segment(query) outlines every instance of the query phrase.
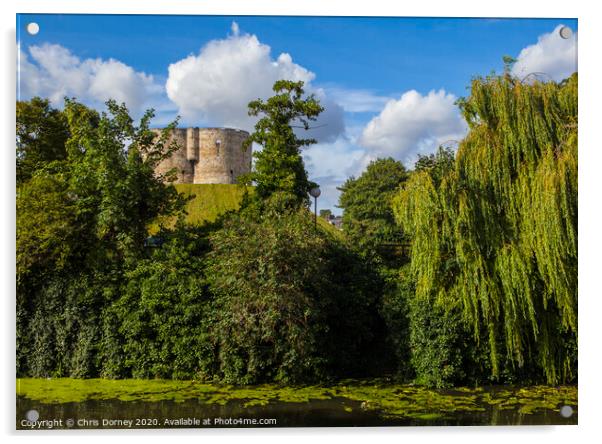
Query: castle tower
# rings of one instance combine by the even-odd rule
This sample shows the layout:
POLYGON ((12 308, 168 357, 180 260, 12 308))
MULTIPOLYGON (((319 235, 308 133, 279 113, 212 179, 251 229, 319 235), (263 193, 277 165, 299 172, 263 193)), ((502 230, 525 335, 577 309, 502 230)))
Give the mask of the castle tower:
POLYGON ((252 148, 243 149, 242 144, 250 136, 246 131, 227 128, 187 128, 185 129, 175 129, 172 134, 172 139, 178 143, 180 149, 174 152, 170 158, 166 159, 157 166, 155 170, 158 174, 163 174, 173 169, 177 171, 177 180, 173 183, 206 184, 236 184, 239 176, 251 172, 252 148))

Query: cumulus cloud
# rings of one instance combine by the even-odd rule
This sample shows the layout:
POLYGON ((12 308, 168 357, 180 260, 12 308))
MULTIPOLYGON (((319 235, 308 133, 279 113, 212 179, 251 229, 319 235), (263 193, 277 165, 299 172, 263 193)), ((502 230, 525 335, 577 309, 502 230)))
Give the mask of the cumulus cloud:
POLYGON ((364 157, 365 151, 351 142, 344 138, 339 138, 335 142, 316 144, 304 150, 303 155, 306 166, 311 176, 316 179, 322 177, 332 176, 344 180, 349 176, 354 175, 358 172, 358 162, 364 157))
POLYGON ((82 60, 60 45, 46 43, 38 46, 34 45, 29 47, 26 53, 19 44, 18 53, 19 99, 25 100, 35 96, 48 97, 55 106, 60 106, 65 96, 74 97, 88 105, 100 107, 102 103, 110 99, 125 103, 134 113, 138 113, 154 98, 162 92, 162 87, 154 81, 153 76, 135 70, 131 67, 112 58, 107 60, 90 58, 82 60))
POLYGON ((359 144, 369 149, 369 154, 380 156, 390 156, 406 163, 411 166, 416 159, 417 154, 424 154, 432 152, 441 144, 450 140, 459 140, 465 135, 467 127, 455 104, 456 96, 441 89, 437 91, 430 91, 427 95, 422 95, 414 90, 406 92, 397 100, 389 100, 381 112, 366 125, 359 139, 359 144))
POLYGON ((273 59, 270 46, 259 41, 255 35, 241 33, 238 25, 234 22, 231 28, 232 34, 224 39, 212 40, 202 47, 198 54, 189 56, 170 65, 166 85, 167 95, 178 107, 184 119, 191 122, 201 120, 210 124, 235 127, 250 130, 257 119, 247 115, 247 104, 256 98, 266 99, 273 94, 272 87, 275 81, 281 79, 306 82, 305 90, 316 95, 327 109, 315 124, 316 129, 306 137, 316 137, 322 140, 334 140, 343 130, 343 112, 339 105, 328 98, 324 90, 314 87, 311 83, 315 78, 315 74, 294 62, 290 54, 284 53, 273 59))
POLYGON ((518 77, 522 78, 531 73, 544 73, 555 81, 559 81, 565 79, 577 70, 577 33, 573 33, 570 38, 565 39, 560 36, 560 30, 564 25, 559 25, 552 32, 541 35, 538 39, 537 43, 526 47, 519 53, 517 60, 512 69, 512 74, 518 77))
POLYGON ((357 146, 349 137, 339 137, 336 141, 329 143, 321 143, 311 146, 303 152, 304 161, 310 179, 320 185, 322 193, 318 201, 319 209, 328 208, 339 214, 340 210, 335 209, 340 193, 337 189, 349 176, 358 176, 364 168, 365 150, 357 146))
POLYGON ((362 89, 347 89, 334 87, 327 89, 329 95, 347 112, 361 113, 362 112, 379 112, 392 97, 378 95, 371 91, 362 89))

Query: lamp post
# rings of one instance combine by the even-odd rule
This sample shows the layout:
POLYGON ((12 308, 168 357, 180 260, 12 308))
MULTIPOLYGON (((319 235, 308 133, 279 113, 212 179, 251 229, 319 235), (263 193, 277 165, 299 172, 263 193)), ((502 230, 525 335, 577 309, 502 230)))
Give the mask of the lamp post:
POLYGON ((317 198, 321 195, 321 191, 318 185, 309 191, 309 193, 314 199, 314 216, 315 228, 317 231, 317 198))

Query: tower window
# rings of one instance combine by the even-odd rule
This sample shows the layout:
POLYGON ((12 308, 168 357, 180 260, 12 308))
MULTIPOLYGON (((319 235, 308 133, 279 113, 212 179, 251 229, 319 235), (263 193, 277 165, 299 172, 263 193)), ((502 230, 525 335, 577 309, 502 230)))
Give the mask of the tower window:
POLYGON ((220 153, 221 140, 219 139, 217 139, 215 143, 216 145, 216 150, 218 156, 220 153))

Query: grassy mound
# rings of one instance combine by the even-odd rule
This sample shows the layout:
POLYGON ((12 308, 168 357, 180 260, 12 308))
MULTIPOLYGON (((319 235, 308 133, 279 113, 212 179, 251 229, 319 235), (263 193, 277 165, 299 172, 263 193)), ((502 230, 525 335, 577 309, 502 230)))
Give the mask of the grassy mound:
POLYGON ((236 210, 239 208, 245 192, 253 193, 253 187, 246 187, 241 185, 231 184, 176 184, 175 186, 179 193, 189 196, 193 196, 193 198, 187 205, 186 209, 188 213, 187 221, 192 224, 201 224, 205 222, 213 222, 221 215, 229 211, 236 210))
MULTIPOLYGON (((214 222, 218 217, 226 212, 239 209, 241 203, 245 192, 253 193, 253 187, 247 187, 235 184, 175 184, 174 186, 179 193, 191 198, 186 206, 187 215, 186 220, 189 224, 196 225, 201 225, 207 222, 214 222)), ((149 228, 149 233, 154 234, 159 231, 159 226, 172 227, 175 223, 175 217, 169 218, 161 218, 154 222, 149 228)))
MULTIPOLYGON (((187 222, 194 225, 200 225, 207 222, 213 222, 221 215, 229 211, 235 210, 239 209, 245 192, 254 193, 254 187, 235 184, 175 184, 174 186, 178 192, 188 197, 193 196, 186 206, 187 216, 187 222)), ((322 218, 318 217, 318 226, 335 237, 342 238, 342 232, 322 218)), ((158 221, 151 226, 149 231, 153 233, 157 232, 160 224, 170 227, 176 222, 172 219, 167 220, 163 219, 158 221)))

